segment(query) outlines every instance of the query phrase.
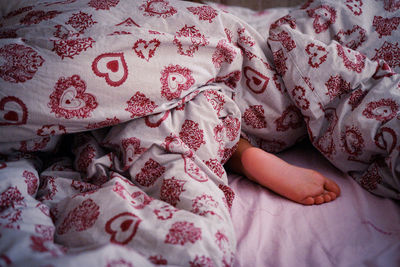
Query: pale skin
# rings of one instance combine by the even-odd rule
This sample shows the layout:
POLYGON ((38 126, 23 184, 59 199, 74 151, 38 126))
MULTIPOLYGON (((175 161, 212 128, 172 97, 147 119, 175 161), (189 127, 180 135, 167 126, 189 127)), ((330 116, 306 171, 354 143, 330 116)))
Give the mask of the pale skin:
POLYGON ((263 186, 288 199, 301 204, 306 205, 323 204, 335 200, 340 194, 340 188, 335 182, 316 171, 295 166, 288 163, 276 156, 253 146, 245 139, 241 138, 238 144, 238 148, 227 163, 227 167, 232 171, 244 175, 251 180, 263 186))

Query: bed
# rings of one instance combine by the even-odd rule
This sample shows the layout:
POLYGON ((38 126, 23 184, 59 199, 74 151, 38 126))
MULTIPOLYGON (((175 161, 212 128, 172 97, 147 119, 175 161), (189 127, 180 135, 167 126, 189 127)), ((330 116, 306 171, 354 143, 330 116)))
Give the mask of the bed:
MULTIPOLYGON (((317 170, 336 181, 342 189, 342 196, 330 204, 315 207, 299 206, 250 181, 246 178, 233 174, 229 175, 230 185, 236 194, 232 209, 232 214, 238 241, 238 248, 234 266, 396 266, 400 264, 399 254, 400 250, 399 219, 399 201, 382 198, 366 192, 349 176, 340 171, 321 155, 319 151, 308 141, 303 142, 278 154, 282 158, 289 162, 299 166, 317 170)), ((273 4, 278 8, 268 10, 271 20, 275 20, 281 13, 287 13, 296 5, 302 2, 266 1, 234 2, 238 5, 247 7, 259 11, 273 4)), ((247 20, 254 21, 254 25, 259 25, 261 20, 269 24, 273 22, 249 14, 255 14, 253 10, 226 7, 232 12, 236 11, 238 15, 248 16, 247 20)), ((214 1, 224 5, 231 1, 214 1)))
POLYGON ((345 266, 397 266, 399 261, 399 233, 398 229, 399 211, 399 203, 395 201, 378 197, 368 193, 349 177, 340 172, 325 159, 307 141, 294 148, 279 154, 282 158, 296 165, 315 169, 336 181, 342 189, 342 194, 336 201, 317 207, 300 206, 286 200, 243 178, 234 175, 230 176, 230 184, 236 193, 236 199, 233 205, 232 214, 238 239, 238 253, 235 259, 235 266, 345 266))
MULTIPOLYGON (((113 0, 95 1, 48 1, 0 2, 0 65, 0 116, 0 178, 0 266, 155 266, 400 266, 400 208, 398 184, 399 162, 398 129, 399 109, 397 105, 400 67, 398 48, 399 1, 369 1, 386 12, 386 19, 377 15, 371 31, 336 31, 328 32, 332 20, 318 21, 320 8, 333 12, 320 1, 217 1, 200 3, 158 0, 128 1, 113 0), (303 206, 283 198, 242 176, 221 170, 239 136, 238 112, 250 114, 244 119, 242 136, 294 165, 314 169, 335 181, 341 188, 341 195, 335 201, 321 205, 303 206), (320 38, 315 54, 334 33, 338 43, 355 32, 360 34, 355 41, 345 44, 355 50, 365 41, 365 53, 376 62, 366 62, 366 73, 352 66, 361 78, 348 69, 334 89, 320 97, 322 114, 302 110, 306 99, 284 89, 299 80, 291 66, 302 66, 297 62, 285 66, 281 60, 296 48, 284 32, 296 35, 299 28, 306 35, 320 38), (358 97, 347 89, 347 77, 353 85, 360 78, 365 92, 376 86, 377 80, 392 90, 387 92, 394 100, 388 104, 393 110, 374 110, 387 104, 384 100, 363 112, 376 120, 365 128, 377 128, 373 140, 360 142, 361 131, 356 124, 337 133, 333 130, 346 115, 339 113, 340 99, 347 99, 351 112, 371 95, 358 97), (224 74, 213 72, 213 79, 206 78, 196 92, 190 89, 199 82, 202 70, 233 66, 239 55, 250 62, 265 52, 266 56, 260 62, 268 71, 269 79, 248 65, 241 74, 230 69, 224 74), (161 83, 161 99, 142 89, 126 98, 115 94, 95 94, 92 88, 106 88, 112 92, 123 88, 131 90, 132 66, 140 66, 139 87, 152 87, 150 81, 154 74, 161 83), (231 15, 235 17, 237 36, 226 28, 221 30, 228 38, 219 42, 208 39, 195 28, 229 19, 231 15), (261 106, 254 104, 260 94, 271 87, 277 88, 270 112, 276 124, 265 121, 260 114, 261 106), (164 22, 153 28, 146 21, 167 21, 175 16, 185 19, 174 7, 179 5, 192 16, 174 37, 167 36, 171 26, 164 22), (237 110, 231 99, 243 97, 235 89, 240 83, 257 95, 249 98, 253 109, 237 110), (295 14, 307 11, 316 32, 311 33, 298 22, 297 30, 287 13, 295 14), (210 62, 199 60, 195 65, 191 60, 211 43, 219 52, 210 52, 210 62), (179 59, 168 66, 157 53, 177 49, 179 59), (131 5, 137 5, 140 15, 107 17, 107 11, 129 12, 131 5), (392 45, 390 56, 378 54, 381 44, 392 45), (152 39, 129 39, 132 33, 145 33, 152 39), (254 41, 268 40, 268 45, 252 49, 254 41), (203 114, 211 129, 195 119, 197 114, 203 114), (100 44, 110 39, 114 42, 109 51, 100 44), (129 57, 121 40, 136 40, 129 44, 129 57), (169 132, 177 122, 182 121, 175 135, 169 132), (298 109, 307 122, 298 124, 298 109), (236 36, 239 41, 233 50, 229 45, 236 36), (169 38, 174 41, 170 48, 162 44, 169 38), (100 21, 98 15, 111 19, 109 24, 100 21), (264 140, 254 137, 262 131, 264 140), (93 38, 92 29, 102 37, 93 38), (88 65, 87 72, 80 72, 81 67, 88 65), (207 152, 215 158, 200 157, 207 152), (147 69, 146 64, 158 62, 147 69), (289 124, 283 114, 289 114, 289 124), (46 65, 53 61, 60 65, 46 65), (50 32, 50 41, 44 38, 50 32)), ((366 6, 363 1, 349 0, 338 5, 358 17, 366 6)), ((322 57, 308 61, 312 71, 329 59, 322 57)), ((303 89, 311 83, 304 79, 303 89)), ((318 84, 310 71, 311 80, 318 84)), ((307 47, 309 56, 313 47, 307 47)), ((322 80, 323 74, 316 72, 322 80)))

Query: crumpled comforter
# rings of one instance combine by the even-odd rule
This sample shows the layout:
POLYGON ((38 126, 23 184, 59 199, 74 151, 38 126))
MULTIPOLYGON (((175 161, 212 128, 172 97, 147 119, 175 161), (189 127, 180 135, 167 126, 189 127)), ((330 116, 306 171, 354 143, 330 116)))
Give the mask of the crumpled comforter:
POLYGON ((282 77, 289 95, 306 120, 309 137, 316 148, 339 169, 353 177, 365 189, 378 195, 400 199, 400 146, 398 138, 400 131, 400 52, 399 42, 400 6, 396 1, 349 1, 341 3, 322 1, 318 3, 311 1, 300 9, 292 12, 278 21, 270 30, 269 44, 274 55, 277 68, 282 77))
POLYGON ((103 265, 132 264, 142 266, 156 264, 183 266, 229 266, 233 262, 236 242, 229 211, 234 195, 228 184, 223 166, 235 149, 240 134, 246 127, 272 136, 293 134, 285 142, 285 146, 295 143, 306 130, 300 119, 295 127, 289 127, 284 131, 277 131, 272 123, 267 126, 259 99, 263 91, 272 91, 261 98, 282 99, 264 110, 280 119, 285 109, 294 107, 288 97, 283 97, 279 78, 265 54, 265 41, 257 32, 237 17, 208 6, 176 1, 69 1, 39 2, 21 1, 2 6, 3 26, 0 53, 2 63, 0 75, 1 89, 1 139, 0 152, 2 156, 1 181, 1 258, 6 264, 61 265, 76 264, 103 265), (247 126, 241 127, 242 112, 246 118, 247 126), (260 72, 272 73, 271 80, 260 72), (251 90, 238 90, 244 86, 251 90))
MULTIPOLYGON (((0 260, 6 265, 47 265, 64 266, 72 264, 144 266, 156 264, 186 266, 229 266, 233 262, 236 243, 229 211, 235 193, 228 187, 224 164, 233 152, 240 136, 270 152, 277 152, 296 143, 308 134, 316 147, 339 168, 351 174, 368 190, 389 197, 399 197, 398 154, 399 75, 394 72, 400 65, 385 54, 387 45, 396 59, 395 29, 388 30, 384 27, 386 18, 370 15, 387 8, 386 2, 370 1, 373 5, 351 0, 344 3, 312 1, 273 24, 269 34, 258 31, 239 18, 215 7, 185 2, 160 0, 94 0, 86 1, 66 0, 62 1, 17 1, 1 5, 0 73, 1 152, 0 181, 1 194, 0 205, 0 260), (383 44, 380 51, 367 43, 379 44, 371 34, 373 28, 383 44), (369 18, 369 23, 357 27, 353 22, 369 18)), ((394 17, 399 7, 394 6, 384 14, 394 17)))

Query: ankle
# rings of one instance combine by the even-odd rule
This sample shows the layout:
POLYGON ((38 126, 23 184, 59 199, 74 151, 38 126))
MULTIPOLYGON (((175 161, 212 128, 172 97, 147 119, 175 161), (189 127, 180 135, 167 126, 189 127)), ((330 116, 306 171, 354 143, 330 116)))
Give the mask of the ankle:
POLYGON ((255 168, 254 163, 254 158, 256 152, 257 154, 256 150, 260 150, 259 148, 253 147, 252 146, 250 147, 243 148, 243 149, 240 154, 240 158, 242 173, 246 175, 247 176, 252 168, 255 168))

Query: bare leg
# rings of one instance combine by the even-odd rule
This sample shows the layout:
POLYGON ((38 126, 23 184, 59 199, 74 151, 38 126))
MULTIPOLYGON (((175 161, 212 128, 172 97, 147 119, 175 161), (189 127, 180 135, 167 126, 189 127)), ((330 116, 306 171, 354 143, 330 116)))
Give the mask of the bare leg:
POLYGON ((334 200, 340 195, 340 189, 336 183, 317 172, 313 170, 299 167, 290 164, 273 155, 253 146, 244 139, 240 139, 238 148, 227 164, 228 168, 237 173, 242 174, 250 179, 291 200, 304 205, 320 204, 334 200))

